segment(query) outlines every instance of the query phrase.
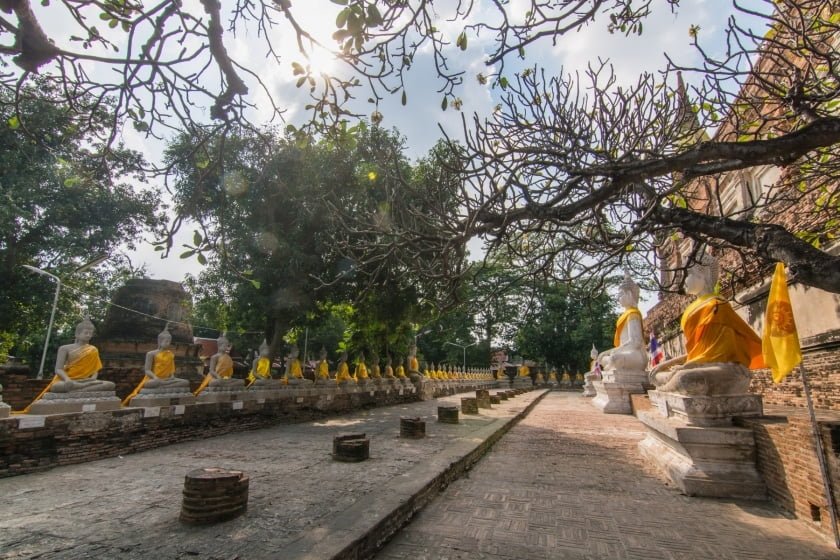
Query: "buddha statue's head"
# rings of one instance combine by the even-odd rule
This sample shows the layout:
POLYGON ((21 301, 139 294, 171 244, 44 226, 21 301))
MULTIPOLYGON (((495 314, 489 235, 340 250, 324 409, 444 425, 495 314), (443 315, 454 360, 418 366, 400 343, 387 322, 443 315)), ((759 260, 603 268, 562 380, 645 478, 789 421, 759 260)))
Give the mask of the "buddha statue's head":
POLYGON ((319 353, 319 358, 321 361, 325 361, 327 358, 327 352, 325 348, 325 347, 322 346, 319 353))
POLYGON ((168 348, 171 344, 172 340, 172 336, 168 329, 168 322, 162 331, 158 334, 157 339, 159 349, 164 349, 168 348))
POLYGON ((386 358, 386 365, 390 367, 392 364, 392 358, 389 354, 386 358))
POLYGON ((685 289, 687 293, 694 295, 712 294, 719 277, 719 267, 717 259, 705 252, 688 271, 685 282, 685 289))
POLYGON ((75 329, 75 337, 77 342, 88 343, 94 334, 95 328, 92 322, 90 321, 89 316, 85 316, 83 320, 79 323, 77 325, 75 329))
POLYGON ((417 352, 417 348, 415 344, 411 344, 409 348, 408 355, 409 358, 415 357, 417 352))
POLYGON ((629 271, 625 271, 623 280, 619 286, 618 295, 619 304, 626 309, 635 307, 638 305, 640 289, 638 284, 630 277, 629 271))
POLYGON ((262 357, 269 357, 270 352, 270 348, 268 344, 266 339, 265 338, 261 344, 260 343, 259 350, 259 356, 262 357))
POLYGON ((340 356, 339 361, 340 362, 346 362, 348 358, 348 356, 347 351, 343 351, 340 356))
POLYGON ((598 352, 596 348, 593 344, 590 354, 591 359, 595 359, 597 358, 599 353, 598 352))
POLYGON ((222 333, 217 340, 217 345, 218 353, 226 353, 230 350, 231 346, 229 341, 226 336, 226 333, 222 333))
POLYGON ((290 349, 289 360, 294 360, 298 358, 299 356, 299 348, 295 345, 293 344, 290 349))

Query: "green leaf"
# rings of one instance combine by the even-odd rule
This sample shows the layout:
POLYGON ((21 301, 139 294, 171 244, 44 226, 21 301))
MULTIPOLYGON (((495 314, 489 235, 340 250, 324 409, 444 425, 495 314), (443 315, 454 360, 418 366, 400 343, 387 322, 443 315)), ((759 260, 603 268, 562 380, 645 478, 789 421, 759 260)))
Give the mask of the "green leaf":
POLYGON ((499 79, 499 83, 502 88, 502 89, 506 89, 508 87, 509 83, 508 79, 506 77, 502 77, 499 79))
POLYGON ((115 18, 114 18, 110 20, 108 24, 109 28, 114 28, 118 26, 119 24, 119 20, 115 18))
POLYGON ((350 15, 351 11, 348 7, 339 12, 336 18, 336 27, 341 28, 345 27, 349 15, 350 15))
POLYGON ((297 76, 298 75, 305 74, 305 70, 304 68, 300 63, 296 62, 292 62, 293 74, 293 75, 297 76))
POLYGON ((196 247, 200 246, 203 240, 203 238, 201 234, 196 230, 195 229, 193 240, 194 244, 196 247))
POLYGON ((370 27, 376 27, 382 24, 383 20, 381 15, 378 9, 375 4, 371 4, 368 8, 367 17, 367 22, 370 27))
POLYGON ((401 99, 401 103, 404 107, 407 103, 407 95, 405 91, 406 90, 403 90, 401 99))
POLYGON ((467 47, 467 37, 466 32, 462 31, 459 35, 456 41, 456 46, 457 46, 461 49, 459 50, 465 51, 467 47))
POLYGON ((348 0, 330 0, 335 4, 345 6, 348 4, 348 0))
POLYGON ((259 290, 261 287, 261 282, 257 280, 250 280, 250 282, 253 286, 255 289, 259 290))
POLYGON ((202 253, 198 253, 197 258, 198 262, 203 265, 206 265, 207 263, 207 258, 202 253))
POLYGON ((154 251, 164 251, 165 247, 162 245, 158 245, 154 246, 154 251))
POLYGON ((179 258, 184 259, 188 258, 195 254, 195 250, 189 250, 182 253, 179 258))
POLYGON ((441 106, 442 110, 446 110, 448 106, 448 100, 446 96, 444 96, 442 101, 441 106))
POLYGON ((110 14, 106 12, 101 12, 99 15, 99 19, 105 21, 107 21, 111 19, 112 18, 111 14, 110 14))
POLYGON ((19 119, 17 115, 14 115, 8 119, 7 122, 8 126, 13 130, 15 130, 19 128, 20 127, 20 123, 19 119))

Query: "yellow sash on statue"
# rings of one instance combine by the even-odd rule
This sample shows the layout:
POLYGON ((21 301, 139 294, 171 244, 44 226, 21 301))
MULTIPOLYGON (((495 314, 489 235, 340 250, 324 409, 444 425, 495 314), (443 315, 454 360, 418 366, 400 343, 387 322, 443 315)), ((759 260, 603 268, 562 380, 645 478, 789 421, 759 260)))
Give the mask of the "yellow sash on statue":
POLYGON ((399 378, 406 378, 404 368, 401 364, 397 368, 396 373, 396 377, 399 378))
POLYGON ((296 359, 291 362, 289 372, 290 378, 297 378, 299 379, 303 377, 302 372, 301 364, 300 360, 296 359))
POLYGON ((354 378, 350 376, 349 371, 349 367, 346 362, 341 362, 338 369, 336 376, 336 382, 355 380, 354 378))
POLYGON ((522 377, 529 377, 530 375, 530 371, 528 367, 524 365, 519 368, 519 376, 522 377))
POLYGON ((620 337, 621 333, 625 325, 633 315, 637 315, 641 323, 642 320, 642 315, 638 308, 634 307, 626 310, 617 320, 613 343, 614 347, 619 347, 621 342, 620 337))
POLYGON ((356 367, 353 377, 357 379, 368 379, 368 374, 366 366, 364 363, 359 363, 356 367))
MULTIPOLYGON (((152 366, 153 373, 160 379, 167 379, 173 376, 175 371, 175 366, 174 353, 169 350, 161 350, 155 355, 152 366)), ((148 376, 144 375, 141 380, 135 388, 122 402, 122 406, 127 406, 130 402, 142 389, 148 380, 148 376)))
MULTIPOLYGON (((220 378, 226 379, 232 377, 233 373, 233 362, 231 358, 228 354, 222 354, 218 359, 216 365, 216 372, 220 378)), ((197 397, 209 384, 212 381, 213 377, 209 372, 205 377, 201 384, 193 394, 197 397)))
POLYGON ((269 358, 265 357, 260 357, 257 361, 255 368, 250 371, 247 380, 249 381, 248 386, 252 385, 257 379, 269 379, 271 376, 271 364, 269 358))
POLYGON ((758 369, 764 367, 760 337, 737 314, 725 299, 712 295, 706 295, 700 297, 687 307, 681 319, 681 326, 685 334, 687 354, 686 363, 737 362, 750 369, 758 369))
POLYGON ((318 365, 317 371, 315 376, 320 379, 325 379, 329 378, 329 373, 328 364, 326 360, 321 360, 318 365))
POLYGON ((411 357, 409 363, 409 371, 419 371, 419 363, 416 357, 411 357))

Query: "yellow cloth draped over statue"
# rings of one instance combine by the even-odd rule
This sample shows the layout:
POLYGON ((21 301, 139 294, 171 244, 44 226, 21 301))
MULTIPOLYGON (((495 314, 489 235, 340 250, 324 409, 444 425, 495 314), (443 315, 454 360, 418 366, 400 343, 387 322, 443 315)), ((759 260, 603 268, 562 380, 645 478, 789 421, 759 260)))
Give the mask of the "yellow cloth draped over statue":
MULTIPOLYGON (((69 352, 63 370, 71 380, 82 380, 90 377, 99 371, 102 367, 97 348, 91 344, 86 344, 69 352)), ((56 374, 50 382, 26 408, 21 411, 23 414, 28 413, 32 404, 42 398, 51 388, 56 383, 62 381, 61 377, 56 374)))
POLYGON ((265 357, 261 357, 257 360, 256 367, 251 370, 247 378, 248 382, 248 386, 252 385, 257 379, 271 379, 271 363, 269 358, 265 357))
POLYGON ((419 363, 416 357, 412 356, 409 361, 409 371, 415 371, 419 372, 419 363))
POLYGON ((519 372, 518 372, 520 377, 529 377, 530 375, 530 370, 527 365, 523 365, 519 368, 519 372))
POLYGON ((363 379, 367 379, 369 378, 366 366, 364 363, 358 363, 356 367, 354 372, 353 377, 358 380, 363 379))
POLYGON ((349 381, 356 381, 349 373, 349 367, 346 362, 340 362, 336 375, 336 382, 349 381))
POLYGON ((706 295, 700 297, 688 306, 684 312, 681 321, 681 326, 685 334, 687 351, 686 364, 717 362, 737 362, 750 369, 764 368, 761 339, 737 314, 725 299, 712 295, 706 295))
POLYGON ((292 378, 296 378, 298 379, 303 378, 301 362, 297 359, 295 359, 290 363, 289 376, 292 378))
POLYGON ((623 312, 616 322, 616 326, 613 344, 614 347, 619 347, 621 343, 620 337, 625 325, 635 314, 641 323, 642 319, 642 314, 638 308, 632 307, 623 312))
POLYGON ((318 365, 316 372, 316 377, 319 379, 329 379, 329 368, 327 360, 321 360, 318 365))
MULTIPOLYGON (((169 350, 161 350, 155 356, 152 366, 152 371, 158 379, 167 379, 173 376, 175 372, 175 357, 173 352, 169 350)), ((130 402, 142 389, 150 378, 146 374, 132 392, 122 402, 122 406, 127 406, 130 402)))
MULTIPOLYGON (((217 359, 216 372, 220 378, 227 379, 232 377, 233 373, 233 359, 227 354, 223 354, 217 359)), ((210 373, 208 373, 198 388, 194 393, 197 397, 209 384, 214 378, 210 373)))
POLYGON ((405 373, 404 368, 402 365, 398 365, 397 369, 396 370, 396 377, 399 378, 404 378, 406 377, 405 373))

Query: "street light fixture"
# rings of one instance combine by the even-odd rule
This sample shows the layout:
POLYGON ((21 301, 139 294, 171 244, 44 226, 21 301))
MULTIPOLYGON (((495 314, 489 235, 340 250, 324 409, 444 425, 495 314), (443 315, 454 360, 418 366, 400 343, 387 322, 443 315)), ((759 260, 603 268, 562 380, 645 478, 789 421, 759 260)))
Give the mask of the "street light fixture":
POLYGON ((477 344, 477 342, 471 343, 467 345, 461 345, 456 343, 450 342, 445 342, 444 345, 452 345, 461 348, 463 351, 463 360, 462 371, 466 371, 466 350, 467 348, 477 344))
MULTIPOLYGON (((61 288, 61 278, 44 270, 30 265, 20 265, 24 268, 34 273, 44 275, 56 281, 56 288, 52 308, 39 368, 36 378, 43 379, 45 361, 50 339, 61 288)), ((110 257, 107 255, 101 255, 77 268, 71 273, 83 272, 103 262, 110 257)))

